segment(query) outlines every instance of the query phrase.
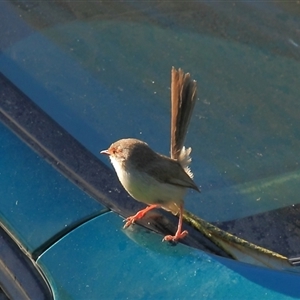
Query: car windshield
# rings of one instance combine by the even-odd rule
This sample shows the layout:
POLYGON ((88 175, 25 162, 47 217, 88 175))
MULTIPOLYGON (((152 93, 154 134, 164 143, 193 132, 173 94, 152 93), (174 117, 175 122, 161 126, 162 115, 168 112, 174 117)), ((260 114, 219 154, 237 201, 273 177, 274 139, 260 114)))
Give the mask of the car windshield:
POLYGON ((170 146, 170 71, 172 66, 181 67, 197 81, 198 96, 185 144, 192 147, 192 169, 195 181, 203 193, 189 192, 186 198, 186 208, 207 221, 225 221, 245 217, 298 203, 300 135, 299 102, 300 87, 299 82, 300 75, 299 4, 288 2, 239 2, 235 3, 205 2, 117 2, 113 1, 93 2, 58 1, 52 2, 6 1, 1 4, 1 25, 4 33, 0 41, 0 72, 90 151, 109 166, 110 162, 99 154, 99 150, 106 149, 112 142, 125 137, 134 137, 147 142, 155 151, 168 155, 170 146))

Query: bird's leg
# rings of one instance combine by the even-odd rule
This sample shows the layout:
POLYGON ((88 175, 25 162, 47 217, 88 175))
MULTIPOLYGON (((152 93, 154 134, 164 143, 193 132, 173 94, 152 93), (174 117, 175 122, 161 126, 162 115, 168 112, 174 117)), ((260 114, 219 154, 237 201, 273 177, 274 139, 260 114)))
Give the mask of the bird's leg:
POLYGON ((147 212, 159 206, 157 205, 151 205, 149 206, 148 206, 144 209, 139 211, 133 216, 131 216, 125 219, 124 221, 126 221, 125 225, 123 227, 124 229, 128 227, 136 221, 144 217, 147 212))
POLYGON ((180 209, 179 218, 178 227, 176 232, 174 236, 170 235, 165 236, 163 239, 163 241, 173 241, 173 242, 183 238, 189 233, 185 230, 186 231, 182 231, 183 213, 183 205, 180 205, 180 209))

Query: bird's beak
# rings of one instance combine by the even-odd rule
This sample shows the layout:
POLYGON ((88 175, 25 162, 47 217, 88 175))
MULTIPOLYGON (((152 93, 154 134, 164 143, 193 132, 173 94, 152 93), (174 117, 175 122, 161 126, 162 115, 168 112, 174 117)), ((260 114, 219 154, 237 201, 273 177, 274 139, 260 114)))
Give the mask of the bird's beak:
POLYGON ((100 154, 110 155, 109 151, 107 150, 104 150, 100 151, 100 154))

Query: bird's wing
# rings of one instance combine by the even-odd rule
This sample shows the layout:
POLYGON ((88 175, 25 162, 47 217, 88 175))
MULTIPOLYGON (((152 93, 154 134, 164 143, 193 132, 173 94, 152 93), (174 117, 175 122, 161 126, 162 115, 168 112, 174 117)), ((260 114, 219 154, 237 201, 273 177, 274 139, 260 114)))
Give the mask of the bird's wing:
MULTIPOLYGON (((184 177, 182 176, 181 178, 177 177, 178 178, 169 178, 164 182, 169 183, 175 185, 181 186, 184 187, 191 188, 199 192, 200 192, 200 190, 196 184, 194 182, 189 176, 184 177)), ((185 175, 185 172, 184 173, 185 175)))
POLYGON ((200 192, 199 188, 184 170, 178 161, 169 158, 164 156, 165 160, 157 160, 155 164, 149 164, 146 172, 153 176, 159 181, 165 183, 171 184, 194 189, 200 192), (163 172, 161 171, 168 168, 168 172, 163 172))

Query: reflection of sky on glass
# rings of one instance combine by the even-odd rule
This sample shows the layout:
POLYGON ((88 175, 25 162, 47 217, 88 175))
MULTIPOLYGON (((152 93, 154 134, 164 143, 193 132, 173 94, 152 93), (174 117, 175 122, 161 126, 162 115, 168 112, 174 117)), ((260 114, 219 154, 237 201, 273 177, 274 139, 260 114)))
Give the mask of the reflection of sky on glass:
POLYGON ((42 4, 31 14, 23 8, 24 18, 35 27, 41 27, 40 33, 34 33, 8 48, 0 58, 3 73, 17 83, 19 87, 96 155, 100 149, 106 148, 111 142, 123 137, 134 137, 146 140, 154 150, 167 154, 169 150, 169 102, 170 70, 173 65, 190 72, 198 83, 198 99, 185 145, 194 147, 192 169, 195 175, 195 181, 202 187, 202 194, 190 193, 186 207, 209 220, 235 218, 291 204, 297 202, 299 173, 298 158, 300 147, 299 95, 300 91, 298 82, 300 77, 299 54, 297 30, 300 20, 297 14, 286 4, 241 4, 216 3, 210 4, 190 3, 183 9, 179 3, 155 5, 131 3, 123 5, 127 13, 121 14, 116 6, 105 4, 101 11, 97 5, 87 7, 83 4, 65 3, 56 22, 47 20, 41 12, 42 4))

